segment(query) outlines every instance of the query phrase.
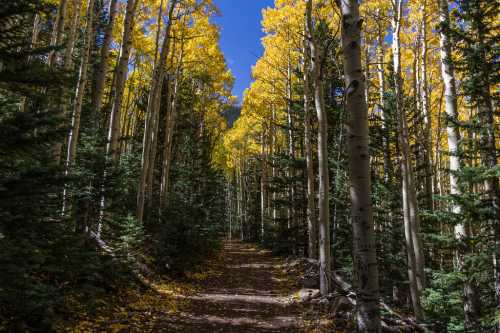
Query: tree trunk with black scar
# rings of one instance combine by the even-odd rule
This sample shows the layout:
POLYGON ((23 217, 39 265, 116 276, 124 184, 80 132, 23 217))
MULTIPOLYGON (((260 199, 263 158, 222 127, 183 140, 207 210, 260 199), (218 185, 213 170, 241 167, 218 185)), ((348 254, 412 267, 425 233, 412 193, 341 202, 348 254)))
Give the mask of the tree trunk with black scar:
POLYGON ((170 54, 170 42, 171 38, 170 34, 173 22, 172 21, 177 1, 173 0, 170 5, 167 24, 165 28, 165 34, 162 47, 158 61, 155 65, 154 75, 153 76, 149 93, 143 142, 142 165, 137 200, 137 217, 139 222, 142 223, 144 218, 144 209, 146 201, 146 194, 147 186, 152 186, 152 184, 148 184, 148 177, 150 182, 152 181, 151 170, 154 166, 156 151, 156 147, 159 116, 160 101, 165 75, 165 69, 168 55, 170 54))
POLYGON ((313 158, 312 144, 311 107, 310 103, 311 99, 310 93, 311 77, 311 68, 310 49, 308 43, 308 38, 310 38, 310 32, 306 23, 305 27, 304 52, 304 134, 304 141, 306 162, 307 178, 307 214, 308 236, 308 257, 314 259, 318 259, 318 230, 315 197, 315 178, 313 158))
POLYGON ((418 321, 423 320, 423 312, 420 300, 421 293, 423 289, 423 276, 421 275, 423 271, 423 257, 419 230, 418 209, 416 199, 409 148, 409 139, 408 128, 405 109, 403 103, 403 83, 401 70, 400 33, 402 23, 403 5, 403 0, 396 0, 394 4, 392 23, 394 74, 396 103, 396 112, 398 120, 398 137, 401 153, 400 160, 402 184, 403 212, 404 219, 406 246, 408 258, 408 268, 410 292, 414 313, 418 321))
POLYGON ((318 42, 314 35, 314 30, 312 14, 312 0, 308 0, 306 19, 310 33, 308 37, 312 57, 311 66, 311 71, 313 74, 314 97, 316 110, 318 121, 318 158, 319 172, 319 199, 318 203, 319 213, 319 251, 320 273, 320 291, 323 296, 327 295, 330 291, 330 277, 332 268, 331 259, 330 224, 329 199, 329 180, 327 138, 328 138, 327 127, 327 118, 324 97, 324 91, 322 73, 322 51, 318 42))
POLYGON ((344 70, 346 91, 345 106, 349 119, 347 125, 349 172, 350 176, 351 217, 353 226, 354 263, 356 275, 357 315, 358 332, 380 332, 379 295, 379 286, 371 195, 371 183, 369 155, 368 110, 365 94, 365 80, 361 63, 361 33, 362 21, 359 16, 358 4, 356 0, 342 0, 341 4, 342 22, 342 46, 344 62, 344 70))
MULTIPOLYGON (((449 20, 448 3, 443 0, 438 0, 440 20, 440 44, 441 66, 441 73, 443 80, 445 92, 445 110, 447 118, 447 135, 449 155, 449 169, 450 195, 459 197, 463 195, 459 183, 459 179, 457 175, 461 168, 462 164, 459 154, 459 143, 461 139, 458 122, 457 92, 451 43, 447 31, 450 23, 449 20)), ((456 252, 456 264, 459 271, 464 269, 466 255, 470 253, 470 248, 467 241, 470 235, 464 223, 458 223, 454 229, 455 237, 459 243, 458 249, 456 252)), ((469 281, 465 281, 464 286, 464 309, 466 325, 470 325, 477 313, 477 301, 478 297, 476 287, 469 281)), ((462 207, 457 203, 453 203, 451 209, 457 218, 461 220, 462 212, 462 207)))

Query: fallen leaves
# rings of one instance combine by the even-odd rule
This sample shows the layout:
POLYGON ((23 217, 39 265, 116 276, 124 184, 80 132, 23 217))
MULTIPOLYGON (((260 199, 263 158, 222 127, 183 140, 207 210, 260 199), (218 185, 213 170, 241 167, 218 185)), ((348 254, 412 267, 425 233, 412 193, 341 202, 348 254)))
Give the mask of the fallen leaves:
POLYGON ((129 287, 121 290, 116 294, 105 298, 94 300, 95 308, 93 312, 83 310, 75 300, 69 300, 68 304, 73 306, 75 319, 71 322, 61 321, 57 326, 57 331, 66 332, 112 332, 116 333, 125 332, 143 332, 154 331, 155 325, 164 318, 178 314, 189 304, 184 295, 194 293, 194 287, 188 284, 167 280, 154 282, 149 290, 129 287))

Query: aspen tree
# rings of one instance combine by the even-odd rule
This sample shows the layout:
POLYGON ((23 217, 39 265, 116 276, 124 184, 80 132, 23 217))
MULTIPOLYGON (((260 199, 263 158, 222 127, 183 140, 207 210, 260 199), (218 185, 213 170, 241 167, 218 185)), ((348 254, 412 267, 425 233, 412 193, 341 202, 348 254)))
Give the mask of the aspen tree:
MULTIPOLYGON (((63 66, 64 70, 70 72, 73 68, 73 57, 75 42, 77 37, 77 33, 80 26, 80 14, 81 10, 82 0, 73 0, 72 5, 73 4, 71 21, 70 30, 65 47, 64 54, 64 62, 63 66)), ((69 102, 68 91, 67 87, 63 87, 63 98, 62 105, 58 106, 61 108, 61 116, 64 118, 68 117, 67 112, 69 102)), ((61 160, 62 156, 63 142, 59 142, 54 145, 53 150, 53 154, 55 161, 59 164, 61 160)), ((55 52, 53 55, 55 60, 55 52)))
MULTIPOLYGON (((154 74, 152 80, 148 98, 147 117, 145 124, 142 159, 142 168, 137 199, 137 217, 139 222, 143 223, 144 214, 146 187, 153 184, 147 184, 147 179, 151 168, 154 167, 154 160, 151 149, 156 139, 157 131, 158 115, 160 104, 161 93, 164 81, 165 73, 165 69, 167 58, 170 52, 170 34, 173 22, 175 8, 177 4, 177 0, 172 0, 169 7, 168 20, 165 30, 164 40, 158 61, 155 65, 154 74)), ((154 149, 153 154, 155 154, 154 149)))
POLYGON ((92 104, 94 108, 96 114, 96 118, 101 109, 104 91, 104 88, 107 74, 108 74, 110 50, 112 39, 112 35, 115 24, 116 17, 118 12, 118 0, 110 0, 108 11, 108 19, 106 25, 104 29, 104 36, 100 52, 100 61, 99 66, 97 70, 97 75, 95 80, 95 84, 94 91, 92 97, 92 104))
POLYGON ((178 104, 181 75, 182 75, 182 64, 184 56, 184 38, 181 36, 181 42, 180 53, 173 83, 171 88, 172 92, 171 101, 169 102, 170 110, 166 118, 165 129, 165 138, 163 154, 162 169, 160 192, 160 206, 162 210, 166 208, 168 202, 168 198, 170 179, 170 172, 172 161, 173 132, 175 127, 178 111, 178 104))
POLYGON ((118 144, 120 134, 121 111, 123 99, 125 84, 128 72, 128 66, 132 44, 135 15, 138 6, 141 0, 128 0, 127 3, 124 24, 122 42, 119 59, 115 71, 114 84, 112 88, 112 96, 113 100, 109 124, 108 137, 108 141, 106 149, 107 154, 111 157, 114 162, 118 162, 119 157, 118 144))
MULTIPOLYGON (((76 157, 80 131, 80 123, 83 104, 83 100, 86 89, 89 63, 90 61, 90 55, 93 44, 94 28, 94 0, 89 0, 87 4, 86 17, 87 22, 86 23, 82 58, 79 70, 79 74, 75 94, 73 105, 73 110, 71 120, 71 127, 68 136, 67 143, 67 151, 65 165, 65 174, 68 175, 72 167, 76 157)), ((63 195, 63 207, 62 211, 64 215, 67 208, 67 192, 65 188, 63 195)))
POLYGON ((267 205, 268 200, 267 195, 267 161, 267 135, 266 137, 267 132, 265 128, 264 128, 261 135, 261 142, 262 140, 261 149, 261 184, 260 188, 261 194, 261 242, 264 244, 267 219, 267 214, 268 210, 267 205))
MULTIPOLYGON (((307 211, 308 233, 308 256, 313 259, 318 259, 318 230, 315 199, 315 177, 313 161, 313 156, 311 138, 312 140, 311 115, 311 107, 310 103, 311 99, 310 93, 311 79, 311 60, 310 49, 308 43, 308 38, 310 38, 309 26, 306 22, 305 27, 304 50, 304 66, 303 70, 304 74, 304 142, 306 159, 307 179, 307 211)), ((305 23, 307 19, 307 10, 305 13, 306 18, 304 21, 305 23)))
POLYGON ((94 24, 93 19, 94 7, 94 0, 89 0, 87 6, 87 12, 86 16, 87 20, 85 32, 83 56, 81 61, 78 80, 76 88, 73 113, 72 116, 71 129, 68 138, 68 148, 66 160, 66 168, 69 169, 73 163, 75 159, 77 151, 77 146, 79 138, 81 114, 84 94, 86 89, 90 54, 93 43, 93 31, 94 24))
POLYGON ((422 0, 423 2, 421 12, 422 10, 422 18, 420 35, 421 57, 420 61, 421 85, 421 104, 424 121, 424 129, 423 133, 424 139, 424 157, 425 179, 424 185, 425 189, 426 205, 428 209, 433 210, 434 206, 432 176, 432 167, 433 163, 432 158, 432 138, 431 131, 432 121, 430 105, 428 78, 428 23, 429 17, 427 0, 422 0))
POLYGON ((402 22, 403 8, 403 0, 393 0, 393 16, 392 21, 394 76, 396 96, 396 109, 398 120, 398 136, 401 152, 400 160, 402 181, 403 210, 405 229, 406 247, 408 255, 408 270, 411 296, 414 313, 418 320, 423 320, 423 312, 420 300, 421 292, 423 288, 419 274, 423 269, 423 260, 417 226, 418 218, 418 211, 410 161, 408 141, 408 129, 405 109, 403 105, 403 86, 401 69, 400 34, 402 22))
POLYGON ((356 277, 357 315, 358 332, 380 332, 379 297, 379 286, 371 195, 371 188, 368 125, 368 110, 365 95, 365 81, 361 64, 361 33, 362 21, 359 16, 358 4, 356 0, 339 0, 342 17, 342 47, 344 60, 345 94, 346 111, 350 117, 347 127, 349 162, 351 209, 351 216, 353 227, 354 259, 356 277))
POLYGON ((327 120, 324 102, 324 91, 322 75, 323 58, 322 51, 316 36, 312 14, 312 0, 308 0, 307 5, 306 13, 309 34, 308 39, 312 59, 311 64, 311 71, 313 75, 314 97, 316 110, 318 121, 318 143, 319 185, 319 200, 318 204, 319 212, 319 250, 320 272, 320 290, 322 295, 327 295, 330 291, 331 257, 329 200, 329 181, 327 139, 328 135, 327 130, 327 120))
MULTIPOLYGON (((445 110, 447 118, 447 138, 449 154, 449 172, 450 194, 458 197, 462 196, 462 192, 457 174, 461 170, 462 164, 459 154, 459 144, 461 137, 458 125, 458 121, 457 92, 454 65, 452 54, 452 48, 450 40, 448 36, 449 23, 449 14, 447 1, 438 0, 440 24, 440 45, 441 67, 441 74, 443 79, 445 91, 445 110)), ((454 229, 455 237, 460 243, 459 249, 456 253, 458 269, 462 270, 464 266, 464 262, 468 247, 466 241, 469 236, 468 228, 462 223, 458 223, 454 229)), ((473 300, 477 298, 476 289, 466 280, 464 287, 465 300, 464 309, 467 317, 470 310, 474 311, 475 306, 473 300)), ((451 209, 454 214, 461 219, 462 212, 462 208, 458 203, 453 203, 451 209)))

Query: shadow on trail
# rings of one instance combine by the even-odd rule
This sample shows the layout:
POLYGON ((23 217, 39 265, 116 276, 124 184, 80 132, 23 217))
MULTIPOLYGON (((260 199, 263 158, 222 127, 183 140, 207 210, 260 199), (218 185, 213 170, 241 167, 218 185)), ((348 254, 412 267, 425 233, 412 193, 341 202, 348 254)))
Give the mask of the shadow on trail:
POLYGON ((225 242, 224 247, 223 260, 221 270, 221 275, 206 280, 203 284, 199 293, 188 298, 190 304, 188 309, 176 316, 161 319, 157 322, 155 331, 162 332, 228 332, 262 333, 271 332, 300 332, 300 309, 295 305, 291 305, 286 302, 286 298, 278 294, 280 287, 280 281, 274 274, 274 268, 282 263, 281 259, 273 257, 270 252, 256 248, 251 245, 234 242, 225 242))

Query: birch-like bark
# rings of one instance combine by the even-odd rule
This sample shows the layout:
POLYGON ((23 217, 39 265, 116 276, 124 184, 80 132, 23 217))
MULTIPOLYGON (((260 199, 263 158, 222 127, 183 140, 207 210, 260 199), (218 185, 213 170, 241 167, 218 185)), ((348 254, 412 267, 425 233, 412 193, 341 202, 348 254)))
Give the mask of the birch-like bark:
MULTIPOLYGON (((292 72, 290 54, 288 57, 287 71, 286 88, 286 104, 287 120, 288 132, 287 130, 288 138, 288 154, 291 162, 295 160, 295 147, 293 139, 293 125, 294 127, 292 116, 292 72)), ((295 227, 295 216, 294 201, 295 193, 294 182, 292 181, 289 186, 289 199, 291 203, 287 210, 288 216, 288 228, 295 227)), ((290 163, 289 165, 288 176, 291 180, 294 176, 294 168, 290 163)))
POLYGON ((126 80, 128 72, 128 67, 132 44, 133 31, 135 22, 135 14, 140 0, 128 0, 126 10, 122 42, 119 59, 115 72, 114 85, 112 89, 112 93, 113 103, 109 122, 108 141, 106 149, 107 154, 111 157, 114 162, 118 162, 119 156, 119 148, 118 143, 121 132, 120 134, 121 111, 126 80))
POLYGON ((109 64, 110 48, 112 39, 112 35, 118 10, 118 0, 111 0, 109 5, 108 12, 109 17, 104 30, 104 34, 103 43, 100 52, 100 61, 99 66, 97 70, 97 74, 95 86, 94 91, 92 98, 92 104, 96 114, 96 119, 98 118, 97 115, 100 111, 102 106, 102 102, 104 93, 104 89, 106 78, 108 72, 109 64))
POLYGON ((393 5, 393 16, 392 23, 393 45, 394 74, 396 98, 396 111, 398 118, 398 136, 401 152, 400 162, 401 166, 402 186, 403 208, 405 231, 406 245, 408 256, 408 263, 410 290, 413 308, 417 320, 423 320, 423 312, 420 300, 420 296, 423 286, 419 277, 419 271, 424 266, 419 267, 423 262, 419 245, 419 236, 416 226, 418 215, 415 190, 412 179, 408 140, 408 130, 405 110, 403 104, 403 86, 401 70, 400 54, 400 34, 403 9, 403 0, 394 0, 393 5))
POLYGON ((143 143, 142 164, 142 168, 137 199, 137 216, 139 223, 143 223, 147 182, 150 169, 148 168, 153 168, 151 157, 152 150, 151 149, 154 144, 155 137, 157 133, 158 116, 160 104, 160 99, 164 81, 167 58, 170 52, 170 35, 174 10, 178 0, 173 0, 170 4, 167 24, 165 28, 165 34, 162 47, 158 61, 155 66, 148 99, 148 105, 146 113, 147 117, 145 124, 143 143))
POLYGON ((160 216, 167 206, 168 202, 168 196, 170 171, 170 166, 172 147, 172 143, 174 124, 173 125, 174 119, 175 105, 174 101, 177 88, 177 78, 175 78, 173 84, 167 80, 168 87, 167 98, 167 108, 165 117, 164 132, 163 160, 162 161, 162 170, 160 182, 160 216))
POLYGON ((357 299, 356 303, 358 332, 380 332, 379 295, 379 286, 371 194, 371 186, 368 125, 368 108, 365 93, 365 80, 361 64, 361 29, 362 21, 359 16, 359 8, 356 0, 341 0, 342 26, 342 47, 344 60, 345 90, 346 111, 350 118, 347 125, 349 171, 350 175, 351 217, 353 226, 354 260, 356 276, 357 299))
MULTIPOLYGON (((274 158, 275 147, 277 142, 276 133, 275 120, 276 122, 276 106, 272 100, 271 109, 272 113, 271 126, 271 141, 270 154, 271 158, 274 158)), ((273 223, 275 224, 278 218, 278 210, 276 206, 276 201, 277 197, 276 190, 273 190, 271 198, 272 200, 272 215, 273 223)), ((271 174, 273 179, 276 179, 277 175, 277 169, 274 160, 272 162, 271 174)), ((273 94, 274 92, 274 86, 273 88, 273 94)))
POLYGON ((388 118, 389 118, 385 109, 385 59, 385 45, 384 41, 385 35, 383 25, 380 19, 380 10, 377 10, 377 19, 378 23, 377 30, 378 34, 377 35, 377 72, 379 84, 379 91, 378 89, 379 97, 378 109, 381 119, 381 124, 383 132, 384 168, 384 180, 387 185, 392 175, 392 165, 390 160, 389 133, 389 129, 387 124, 388 118))
POLYGON ((311 100, 310 91, 311 79, 311 55, 308 43, 308 39, 311 35, 307 23, 305 26, 304 65, 304 140, 307 175, 307 212, 308 234, 308 257, 314 259, 318 259, 318 226, 315 199, 315 178, 312 147, 311 108, 310 102, 311 100))
MULTIPOLYGON (((68 72, 73 69, 73 55, 75 43, 77 36, 78 29, 80 26, 80 16, 82 1, 80 0, 73 0, 73 4, 71 21, 70 30, 66 44, 64 52, 64 70, 68 72)), ((61 106, 60 104, 60 114, 64 119, 68 119, 67 110, 70 103, 69 99, 70 99, 68 89, 67 87, 63 87, 63 101, 61 106)), ((63 142, 56 142, 53 147, 53 155, 56 162, 58 165, 60 163, 62 158, 63 142)))
MULTIPOLYGON (((150 160, 148 164, 150 166, 146 172, 146 187, 145 202, 151 205, 152 203, 152 196, 154 184, 154 173, 156 161, 159 136, 159 125, 160 115, 161 99, 163 91, 163 83, 158 94, 156 103, 157 107, 154 115, 152 115, 152 127, 150 148, 149 157, 150 160)), ((163 0, 161 0, 160 5, 158 10, 155 53, 154 63, 157 64, 161 31, 162 31, 163 11, 163 0)), ((166 86, 170 86, 170 77, 165 76, 166 86)), ((168 105, 170 101, 167 96, 167 108, 171 108, 168 105)))
MULTIPOLYGON (((84 95, 86 90, 88 69, 93 42, 94 30, 94 0, 89 0, 87 5, 86 16, 87 21, 84 39, 83 50, 78 79, 74 98, 71 125, 68 137, 68 144, 65 165, 65 175, 68 175, 76 157, 80 130, 80 121, 84 95)), ((64 188, 63 195, 63 204, 62 213, 65 214, 67 209, 68 199, 67 190, 64 188)))
MULTIPOLYGON (((173 133, 175 128, 177 116, 177 108, 179 93, 179 88, 181 72, 181 66, 179 63, 179 67, 175 76, 173 87, 173 96, 170 109, 170 114, 167 118, 167 122, 165 125, 166 137, 163 155, 162 174, 160 192, 160 203, 162 210, 165 209, 168 203, 168 198, 170 183, 170 173, 172 162, 173 133)), ((180 62, 182 62, 182 54, 181 52, 180 62)))
POLYGON ((316 110, 318 121, 318 143, 319 185, 319 200, 318 204, 319 212, 319 251, 320 273, 320 291, 323 296, 327 295, 330 291, 331 257, 329 205, 329 180, 327 140, 327 119, 324 101, 324 92, 322 76, 322 55, 318 42, 314 37, 312 13, 312 0, 308 0, 307 5, 307 23, 311 33, 309 37, 309 45, 312 57, 311 68, 314 78, 314 97, 316 110))
POLYGON ((68 138, 68 147, 66 161, 66 173, 72 165, 76 157, 80 128, 80 121, 84 95, 86 90, 88 69, 93 42, 94 28, 94 20, 93 16, 94 12, 94 0, 88 0, 86 15, 87 19, 84 41, 84 47, 79 71, 79 75, 75 94, 74 107, 72 115, 72 120, 70 132, 68 138))
POLYGON ((268 211, 267 202, 268 201, 267 194, 267 185, 268 181, 267 176, 267 142, 266 131, 264 128, 261 138, 262 143, 261 148, 261 185, 260 183, 261 189, 261 228, 261 242, 264 243, 267 220, 268 211))
POLYGON ((421 39, 420 45, 421 49, 420 70, 421 76, 420 80, 421 88, 421 103, 424 120, 424 146, 425 188, 426 205, 428 209, 433 210, 434 206, 433 193, 432 168, 433 163, 432 158, 432 144, 431 125, 432 127, 431 112, 429 102, 429 93, 427 69, 428 46, 427 33, 428 27, 427 0, 423 0, 421 31, 420 35, 421 39))
MULTIPOLYGON (((438 0, 440 21, 440 45, 441 67, 441 74, 443 79, 445 92, 445 110, 447 118, 447 136, 449 155, 449 170, 450 194, 459 198, 462 194, 457 173, 461 169, 462 163, 459 154, 459 144, 461 137, 458 126, 458 120, 457 93, 451 42, 446 31, 449 27, 449 16, 448 3, 443 0, 438 0)), ((456 263, 458 271, 463 270, 465 263, 465 257, 470 250, 467 241, 469 234, 467 228, 462 222, 455 226, 454 234, 460 245, 456 253, 456 263)), ((476 288, 467 280, 464 285, 464 311, 466 318, 466 323, 471 323, 474 313, 478 312, 475 300, 479 297, 476 295, 476 288)), ((453 213, 461 220, 462 207, 457 203, 453 203, 451 208, 453 213)))

